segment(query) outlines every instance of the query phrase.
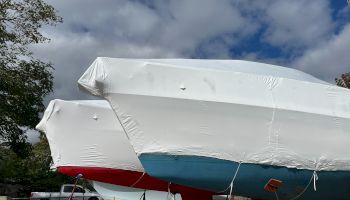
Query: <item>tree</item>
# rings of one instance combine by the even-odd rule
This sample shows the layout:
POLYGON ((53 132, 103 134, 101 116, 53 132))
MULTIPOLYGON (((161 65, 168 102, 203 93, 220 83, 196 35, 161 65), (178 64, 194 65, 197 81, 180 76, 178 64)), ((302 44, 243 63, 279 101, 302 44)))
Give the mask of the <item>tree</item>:
POLYGON ((342 74, 340 78, 336 78, 335 80, 337 85, 342 87, 349 88, 350 90, 350 72, 348 73, 342 74))
POLYGON ((52 91, 53 82, 53 78, 51 74, 53 68, 50 63, 45 63, 33 57, 32 53, 28 47, 31 44, 43 43, 50 40, 43 36, 38 30, 44 25, 55 25, 60 22, 62 22, 62 18, 57 15, 55 9, 41 0, 0 0, 0 114, 0 141, 2 145, 8 147, 20 157, 27 157, 30 147, 26 140, 25 132, 29 129, 33 129, 39 121, 39 114, 44 111, 43 98, 52 91))
POLYGON ((29 156, 24 159, 21 158, 8 148, 4 148, 0 146, 0 194, 5 194, 14 197, 26 197, 32 191, 48 191, 55 192, 59 191, 60 187, 63 183, 73 183, 73 178, 56 172, 50 169, 51 160, 49 145, 45 135, 41 135, 39 143, 34 144, 29 156))

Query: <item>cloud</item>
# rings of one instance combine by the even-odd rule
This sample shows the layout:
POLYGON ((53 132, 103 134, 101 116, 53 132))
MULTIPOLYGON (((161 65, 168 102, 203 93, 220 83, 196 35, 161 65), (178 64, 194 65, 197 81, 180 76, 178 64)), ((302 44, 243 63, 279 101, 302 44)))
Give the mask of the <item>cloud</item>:
POLYGON ((223 38, 227 34, 231 35, 231 41, 225 40, 229 46, 233 41, 237 40, 241 37, 246 35, 254 30, 255 23, 246 18, 243 17, 238 9, 231 4, 230 1, 214 1, 210 0, 198 1, 188 1, 184 0, 182 1, 172 1, 167 7, 168 12, 169 10, 170 17, 162 16, 163 24, 159 36, 159 41, 162 46, 167 46, 180 52, 186 55, 189 55, 201 44, 218 37, 223 38), (246 25, 250 23, 250 27, 246 25))
POLYGON ((350 72, 350 58, 349 54, 350 50, 350 22, 337 34, 333 35, 330 40, 326 41, 318 46, 314 48, 307 50, 304 55, 299 58, 294 62, 294 66, 300 70, 305 71, 323 79, 330 82, 334 82, 334 78, 343 73, 350 72))
POLYGON ((326 0, 310 1, 311 0, 290 1, 281 0, 279 1, 275 1, 267 7, 267 15, 265 23, 267 24, 267 30, 264 35, 264 40, 272 45, 290 47, 303 48, 316 45, 330 35, 332 28, 331 14, 330 9, 326 0))
MULTIPOLYGON (((170 1, 126 0, 103 1, 85 0, 66 1, 54 0, 47 2, 56 8, 64 19, 64 23, 54 27, 46 27, 42 29, 46 36, 52 39, 51 43, 32 46, 35 55, 39 58, 53 63, 55 68, 54 75, 55 79, 54 93, 46 99, 60 98, 65 99, 88 99, 93 98, 78 91, 76 81, 93 60, 99 56, 149 58, 168 58, 172 57, 193 58, 226 58, 247 59, 287 65, 303 63, 292 59, 302 60, 328 40, 333 40, 335 22, 332 22, 329 1, 325 0, 312 1, 306 0, 296 0, 292 1, 278 0, 257 1, 249 0, 174 0, 170 1), (271 46, 283 53, 278 58, 269 56, 268 52, 260 52, 263 46, 271 46), (245 50, 250 45, 256 46, 255 50, 245 50), (256 43, 246 44, 251 39, 255 39, 256 43)), ((331 70, 325 70, 319 69, 320 73, 315 73, 319 67, 311 66, 307 68, 300 68, 327 80, 336 73, 331 70)), ((347 10, 339 11, 339 16, 346 16, 347 10)))
POLYGON ((65 22, 55 27, 45 27, 41 30, 46 36, 52 39, 50 43, 35 45, 31 47, 36 57, 45 61, 52 62, 55 68, 54 74, 54 93, 46 97, 46 103, 52 99, 59 98, 68 100, 77 99, 89 99, 96 98, 78 91, 76 81, 97 56, 145 58, 211 58, 215 59, 228 58, 243 59, 295 67, 330 82, 341 73, 350 71, 348 51, 350 53, 350 29, 348 24, 349 14, 349 8, 345 7, 336 12, 337 21, 332 21, 332 11, 329 0, 295 0, 291 1, 277 0, 256 1, 252 0, 178 0, 163 1, 143 0, 115 0, 111 1, 79 0, 72 1, 52 0, 47 2, 55 7, 63 18, 65 22))
POLYGON ((242 16, 240 10, 227 0, 218 1, 208 0, 199 0, 189 1, 185 0, 167 1, 156 1, 152 3, 122 0, 110 1, 94 1, 90 0, 62 1, 49 1, 64 19, 64 23, 54 27, 45 27, 42 31, 51 39, 50 43, 31 46, 37 58, 53 62, 55 69, 54 75, 55 79, 54 94, 48 97, 50 99, 54 98, 71 99, 92 98, 79 92, 76 86, 76 81, 93 60, 99 56, 122 57, 161 58, 178 57, 194 57, 199 48, 203 48, 203 53, 217 57, 228 57, 231 46, 242 38, 254 33, 257 25, 248 18, 242 16))

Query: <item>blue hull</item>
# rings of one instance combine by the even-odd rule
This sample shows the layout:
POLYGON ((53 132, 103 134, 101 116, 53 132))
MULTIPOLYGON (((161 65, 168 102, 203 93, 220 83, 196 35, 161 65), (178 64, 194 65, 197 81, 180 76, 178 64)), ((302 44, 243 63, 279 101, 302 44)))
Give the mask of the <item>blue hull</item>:
MULTIPOLYGON (((225 194, 230 192, 228 188, 231 182, 239 163, 231 161, 205 157, 193 156, 177 156, 149 154, 142 154, 139 158, 147 173, 152 176, 167 181, 179 184, 212 191, 217 192, 226 190, 225 194)), ((283 185, 278 190, 277 194, 280 199, 292 199, 297 196, 305 189, 313 175, 313 171, 307 170, 290 169, 285 167, 280 167, 264 165, 250 164, 241 164, 235 180, 233 184, 233 190, 235 195, 245 196, 257 199, 276 199, 275 194, 265 191, 264 187, 271 178, 277 179, 283 181, 283 185)), ((350 199, 350 171, 322 171, 317 172, 318 180, 316 183, 317 191, 313 190, 313 180, 305 192, 297 199, 318 199, 316 200, 329 199, 346 200, 350 199)))

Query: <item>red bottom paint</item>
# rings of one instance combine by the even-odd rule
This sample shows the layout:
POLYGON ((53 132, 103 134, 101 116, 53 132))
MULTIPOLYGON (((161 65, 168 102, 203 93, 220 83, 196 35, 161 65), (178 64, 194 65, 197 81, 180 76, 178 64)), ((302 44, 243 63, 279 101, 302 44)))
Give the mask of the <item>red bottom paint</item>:
POLYGON ((85 179, 107 183, 117 185, 137 188, 151 190, 163 191, 167 192, 169 188, 171 193, 180 193, 183 200, 210 200, 215 193, 207 191, 179 185, 175 184, 169 184, 168 182, 157 179, 152 177, 145 173, 141 172, 125 170, 117 169, 94 167, 83 167, 66 166, 62 167, 58 167, 58 172, 71 176, 75 176, 81 173, 85 179))

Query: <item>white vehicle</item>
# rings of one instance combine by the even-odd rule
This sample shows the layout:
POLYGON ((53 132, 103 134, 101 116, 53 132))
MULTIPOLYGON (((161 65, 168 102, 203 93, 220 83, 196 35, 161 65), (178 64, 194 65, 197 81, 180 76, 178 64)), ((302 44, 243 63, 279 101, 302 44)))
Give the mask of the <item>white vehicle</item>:
MULTIPOLYGON (((68 199, 72 192, 74 185, 72 184, 65 184, 61 186, 61 188, 60 192, 31 192, 31 194, 30 199, 37 200, 58 200, 62 199, 64 200, 68 199)), ((81 186, 77 185, 74 192, 72 200, 102 200, 102 199, 98 193, 92 192, 86 188, 84 188, 81 186)))

